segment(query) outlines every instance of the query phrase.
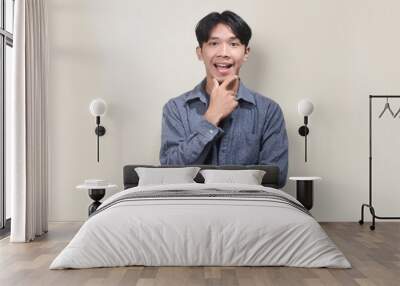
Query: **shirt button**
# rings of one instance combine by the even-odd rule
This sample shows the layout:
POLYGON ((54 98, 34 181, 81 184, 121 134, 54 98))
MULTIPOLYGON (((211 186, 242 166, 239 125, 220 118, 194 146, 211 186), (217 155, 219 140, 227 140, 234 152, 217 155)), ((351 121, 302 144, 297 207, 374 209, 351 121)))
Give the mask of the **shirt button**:
POLYGON ((209 133, 213 133, 213 130, 209 130, 209 133))

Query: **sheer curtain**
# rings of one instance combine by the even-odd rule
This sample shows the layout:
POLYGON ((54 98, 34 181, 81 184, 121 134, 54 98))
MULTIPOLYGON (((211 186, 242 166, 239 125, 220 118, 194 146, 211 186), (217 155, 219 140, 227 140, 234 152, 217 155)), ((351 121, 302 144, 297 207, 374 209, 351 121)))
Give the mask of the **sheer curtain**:
POLYGON ((13 74, 13 90, 10 100, 10 111, 8 118, 9 133, 5 136, 10 136, 9 157, 11 195, 11 242, 26 242, 30 241, 46 232, 48 227, 48 205, 47 201, 48 185, 48 161, 47 124, 47 62, 48 64, 45 0, 15 0, 14 32, 14 58, 15 64, 13 74))

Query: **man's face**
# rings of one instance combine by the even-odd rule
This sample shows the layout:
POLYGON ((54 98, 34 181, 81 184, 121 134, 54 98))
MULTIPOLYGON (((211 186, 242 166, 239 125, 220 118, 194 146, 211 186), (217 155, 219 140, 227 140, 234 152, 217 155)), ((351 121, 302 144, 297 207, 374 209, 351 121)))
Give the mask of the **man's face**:
POLYGON ((198 58, 204 62, 206 70, 207 76, 208 79, 214 78, 221 83, 228 77, 232 75, 238 75, 243 62, 247 60, 250 49, 249 47, 246 48, 234 34, 229 26, 219 23, 212 30, 208 41, 204 43, 201 48, 198 46, 196 50, 198 58))

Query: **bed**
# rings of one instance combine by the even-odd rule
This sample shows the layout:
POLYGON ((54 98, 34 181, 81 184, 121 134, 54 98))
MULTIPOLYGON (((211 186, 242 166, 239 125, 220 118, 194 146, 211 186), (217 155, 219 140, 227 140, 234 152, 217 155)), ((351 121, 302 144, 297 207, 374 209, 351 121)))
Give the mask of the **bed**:
POLYGON ((94 214, 85 222, 72 240, 52 262, 50 269, 113 267, 134 265, 155 266, 276 266, 350 268, 349 262, 308 211, 293 197, 276 188, 278 180, 278 168, 274 166, 197 166, 201 168, 227 169, 232 170, 257 169, 266 171, 260 186, 232 183, 205 183, 199 172, 192 183, 151 185, 142 186, 138 185, 139 177, 135 170, 138 167, 155 167, 143 165, 129 165, 124 167, 124 190, 106 199, 94 214))

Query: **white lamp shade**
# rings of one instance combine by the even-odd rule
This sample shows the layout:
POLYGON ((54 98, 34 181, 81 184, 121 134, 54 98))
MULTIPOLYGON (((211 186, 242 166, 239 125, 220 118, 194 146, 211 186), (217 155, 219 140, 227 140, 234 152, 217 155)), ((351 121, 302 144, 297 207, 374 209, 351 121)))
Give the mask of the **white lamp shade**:
POLYGON ((107 109, 107 105, 105 101, 103 99, 97 98, 99 99, 94 99, 90 104, 89 109, 92 115, 95 116, 102 116, 106 113, 107 109))
POLYGON ((313 111, 314 107, 311 101, 310 101, 306 99, 302 99, 298 104, 298 110, 299 114, 303 115, 304 116, 309 116, 313 111))

